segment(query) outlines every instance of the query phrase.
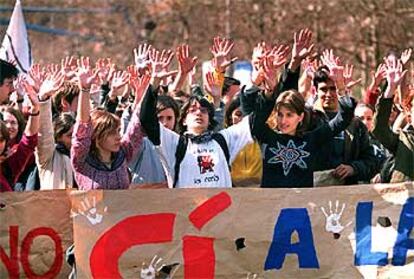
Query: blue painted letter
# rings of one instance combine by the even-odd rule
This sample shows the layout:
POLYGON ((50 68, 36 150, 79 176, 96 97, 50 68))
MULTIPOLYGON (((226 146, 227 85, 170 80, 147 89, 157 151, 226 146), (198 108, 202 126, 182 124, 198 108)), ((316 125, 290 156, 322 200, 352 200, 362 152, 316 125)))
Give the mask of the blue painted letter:
POLYGON ((355 255, 354 262, 356 266, 367 265, 373 265, 384 266, 388 263, 387 259, 388 253, 380 252, 371 252, 372 245, 371 224, 373 202, 361 202, 357 204, 356 215, 356 251, 355 255))
POLYGON ((410 197, 404 205, 401 213, 399 223, 398 230, 398 234, 395 245, 394 244, 392 264, 396 266, 400 266, 405 265, 406 261, 407 250, 414 249, 414 240, 409 238, 414 226, 414 198, 410 197))
POLYGON ((319 268, 319 265, 314 245, 310 220, 306 208, 290 208, 288 209, 282 209, 274 229, 273 239, 267 256, 264 269, 267 270, 276 268, 281 270, 286 254, 297 254, 300 268, 319 268), (297 243, 291 243, 291 235, 296 229, 299 240, 297 243))

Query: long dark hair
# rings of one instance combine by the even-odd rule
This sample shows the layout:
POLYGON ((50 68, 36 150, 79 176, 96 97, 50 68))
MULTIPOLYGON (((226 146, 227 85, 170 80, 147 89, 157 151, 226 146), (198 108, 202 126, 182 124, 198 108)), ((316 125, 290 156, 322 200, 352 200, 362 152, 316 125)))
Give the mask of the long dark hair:
POLYGON ((12 107, 7 107, 2 110, 4 114, 6 112, 14 116, 16 119, 18 123, 18 131, 15 140, 12 140, 12 142, 16 141, 18 143, 21 139, 23 135, 26 125, 26 121, 23 114, 20 110, 15 109, 12 107))

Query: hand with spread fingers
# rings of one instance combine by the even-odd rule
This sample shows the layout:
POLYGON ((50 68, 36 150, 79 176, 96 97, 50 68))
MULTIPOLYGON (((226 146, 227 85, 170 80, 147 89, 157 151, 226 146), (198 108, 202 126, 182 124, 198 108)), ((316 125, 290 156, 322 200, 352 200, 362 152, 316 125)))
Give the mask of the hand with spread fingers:
POLYGON ((387 83, 387 87, 384 93, 384 98, 392 98, 396 89, 401 83, 404 77, 407 72, 407 70, 403 70, 403 67, 402 63, 399 59, 385 59, 386 71, 385 69, 387 83))
POLYGON ((222 87, 218 79, 216 78, 212 72, 207 72, 206 75, 206 81, 207 81, 204 87, 205 91, 209 93, 213 98, 215 107, 219 107, 222 95, 222 87))
POLYGON ((165 51, 160 52, 160 51, 153 49, 151 49, 149 53, 150 65, 151 66, 152 82, 155 87, 157 87, 162 79, 176 73, 176 71, 171 71, 169 72, 165 69, 168 69, 168 65, 171 63, 171 59, 169 54, 165 51))
POLYGON ((314 48, 314 44, 312 44, 312 32, 308 29, 302 29, 298 32, 295 32, 294 37, 294 41, 292 49, 292 55, 291 60, 289 65, 289 69, 295 72, 300 65, 303 59, 304 59, 309 55, 311 54, 314 48))
POLYGON ((328 67, 329 71, 329 75, 331 79, 335 82, 337 89, 338 94, 340 95, 344 94, 346 88, 344 74, 344 67, 341 62, 340 58, 334 55, 333 50, 325 50, 322 55, 321 58, 322 63, 328 67))
POLYGON ((57 72, 50 73, 47 77, 42 83, 39 90, 39 100, 45 100, 49 98, 58 91, 61 86, 62 86, 65 79, 65 75, 63 71, 55 71, 57 72))
POLYGON ((188 45, 186 44, 178 47, 177 46, 176 52, 176 56, 179 63, 179 73, 188 75, 187 74, 191 72, 195 66, 199 58, 195 57, 191 57, 190 53, 190 49, 188 45))
POLYGON ((360 83, 361 83, 362 79, 363 78, 361 78, 354 80, 353 78, 354 66, 350 64, 346 64, 344 68, 344 73, 343 73, 345 85, 347 90, 349 90, 353 88, 356 85, 360 83))
POLYGON ((234 42, 228 39, 217 37, 216 36, 213 40, 213 44, 210 50, 213 55, 212 65, 216 70, 218 72, 224 73, 228 67, 238 59, 237 57, 231 58, 230 57, 230 53, 231 51, 234 47, 234 42))
POLYGON ((98 59, 98 60, 95 65, 95 71, 99 72, 98 73, 98 76, 100 80, 101 84, 110 83, 112 80, 116 71, 116 67, 114 63, 112 63, 110 58, 106 58, 108 59, 98 59))
POLYGON ((134 59, 135 65, 139 73, 140 72, 141 73, 150 66, 150 58, 149 56, 152 49, 152 45, 148 44, 141 44, 137 47, 139 48, 134 48, 133 52, 134 54, 134 59))
POLYGON ((97 71, 93 72, 91 67, 90 65, 90 61, 89 57, 82 57, 77 61, 78 65, 78 69, 76 73, 76 76, 78 84, 81 90, 90 90, 92 83, 95 83, 98 77, 98 73, 97 71))

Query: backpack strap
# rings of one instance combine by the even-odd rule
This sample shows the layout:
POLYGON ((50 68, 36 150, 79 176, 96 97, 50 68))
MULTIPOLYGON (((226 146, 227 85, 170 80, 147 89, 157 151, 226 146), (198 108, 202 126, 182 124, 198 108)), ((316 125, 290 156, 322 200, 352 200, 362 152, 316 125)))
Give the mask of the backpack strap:
POLYGON ((181 162, 183 161, 187 148, 188 143, 188 139, 184 136, 182 134, 179 138, 179 139, 175 154, 175 159, 174 178, 173 187, 174 189, 176 185, 179 177, 179 173, 181 162))
POLYGON ((230 159, 230 154, 227 143, 224 137, 221 133, 214 133, 212 136, 212 137, 220 146, 223 151, 224 154, 226 159, 229 170, 231 170, 230 159))

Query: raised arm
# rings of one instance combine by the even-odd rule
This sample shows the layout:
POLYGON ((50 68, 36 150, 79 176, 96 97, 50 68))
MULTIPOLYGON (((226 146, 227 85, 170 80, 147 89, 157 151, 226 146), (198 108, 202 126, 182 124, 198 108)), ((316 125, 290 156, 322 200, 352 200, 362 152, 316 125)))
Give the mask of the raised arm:
POLYGON ((294 41, 292 49, 292 55, 288 68, 289 70, 294 72, 298 71, 302 61, 304 59, 311 53, 312 53, 314 46, 314 44, 312 44, 312 32, 308 29, 302 29, 298 32, 294 33, 294 41))
MULTIPOLYGON (((140 118, 140 109, 139 105, 133 105, 133 109, 131 118, 126 131, 122 137, 121 144, 125 148, 128 162, 132 160, 134 154, 138 151, 142 144, 143 132, 141 128, 140 118)), ((150 74, 148 71, 136 79, 135 84, 135 91, 136 89, 135 99, 134 103, 139 103, 143 92, 147 89, 151 78, 150 74)))
POLYGON ((408 70, 403 71, 402 62, 395 60, 386 60, 386 70, 387 88, 386 88, 383 96, 378 103, 376 112, 374 116, 374 126, 373 133, 376 138, 389 150, 393 153, 395 153, 398 145, 398 134, 393 133, 388 123, 389 117, 390 116, 393 103, 394 94, 398 86, 401 82, 407 71, 408 70))
POLYGON ((329 127, 333 135, 334 135, 343 130, 349 125, 353 117, 354 111, 356 104, 353 99, 349 98, 350 92, 346 86, 348 78, 349 83, 352 79, 352 74, 348 68, 350 66, 344 67, 338 57, 334 55, 332 50, 326 50, 321 59, 328 68, 330 77, 335 84, 337 89, 337 93, 339 98, 339 109, 337 114, 329 123, 329 127))
MULTIPOLYGON (((198 57, 191 57, 190 53, 190 49, 188 45, 184 44, 185 45, 178 46, 176 50, 176 57, 178 61, 178 71, 173 83, 171 85, 169 89, 169 93, 173 95, 181 89, 188 75, 193 69, 198 61, 198 57)), ((166 52, 165 57, 163 64, 168 66, 171 61, 172 56, 169 56, 166 52)), ((165 68, 163 72, 168 72, 165 68)))
POLYGON ((24 133, 26 136, 30 136, 37 135, 37 134, 39 130, 39 113, 40 115, 39 106, 39 102, 38 98, 37 93, 34 88, 28 85, 28 83, 25 83, 24 86, 28 97, 30 102, 30 106, 28 114, 29 116, 25 129, 24 133))
MULTIPOLYGON (((409 75, 404 75, 401 82, 399 87, 398 88, 399 100, 403 100, 409 95, 410 85, 410 80, 409 75)), ((408 48, 403 51, 400 57, 400 60, 402 64, 403 68, 403 70, 408 70, 408 63, 411 57, 412 53, 412 49, 408 48)))
MULTIPOLYGON (((265 124, 272 111, 274 107, 275 102, 281 92, 278 88, 275 75, 279 68, 285 64, 287 56, 280 56, 268 55, 264 58, 263 65, 263 81, 265 85, 265 89, 262 96, 258 96, 253 114, 251 117, 251 125, 252 135, 261 141, 270 128, 265 124)), ((252 94, 259 95, 253 92, 252 94)))
POLYGON ((160 145, 160 126, 156 112, 156 106, 158 97, 159 83, 166 73, 162 66, 162 60, 159 52, 153 50, 150 54, 150 59, 151 77, 150 84, 144 95, 142 100, 140 114, 140 118, 141 124, 149 140, 156 146, 160 145))
POLYGON ((71 161, 75 170, 80 171, 84 165, 85 160, 90 148, 91 142, 92 128, 90 118, 90 95, 89 93, 91 85, 97 77, 97 72, 93 73, 88 58, 81 57, 81 58, 78 62, 78 70, 76 73, 76 77, 80 91, 76 123, 74 129, 72 136, 71 153, 71 161))
POLYGON ((125 90, 128 90, 127 84, 129 80, 129 73, 125 71, 118 71, 114 73, 113 77, 110 82, 110 89, 105 101, 104 102, 104 108, 108 111, 112 113, 115 113, 119 101, 118 98, 119 96, 123 95, 125 90))
POLYGON ((219 37, 215 37, 213 40, 213 44, 211 48, 210 47, 210 51, 213 55, 212 64, 216 72, 224 74, 227 68, 238 59, 237 57, 231 58, 230 53, 234 47, 234 42, 228 39, 219 37))
POLYGON ((292 88, 297 82, 298 75, 286 69, 284 69, 278 83, 276 80, 278 71, 286 62, 289 48, 284 45, 273 47, 273 50, 262 57, 260 64, 260 85, 255 85, 251 88, 246 90, 242 90, 240 95, 241 109, 244 115, 248 115, 255 110, 260 97, 262 87, 270 99, 271 94, 279 94, 284 91, 292 88))
POLYGON ((380 64, 377 68, 375 72, 372 73, 372 80, 368 87, 367 87, 363 96, 363 102, 370 105, 375 106, 377 102, 377 100, 379 96, 378 89, 382 81, 385 79, 386 75, 386 65, 384 64, 380 64))
POLYGON ((80 122, 85 123, 90 121, 90 91, 91 85, 97 78, 98 72, 93 73, 90 65, 90 61, 89 57, 81 57, 78 61, 78 70, 76 74, 78 85, 80 89, 80 95, 78 104, 77 115, 77 121, 80 122))
POLYGON ((55 146, 54 133, 52 121, 52 115, 51 98, 59 89, 63 85, 64 79, 64 74, 62 71, 58 71, 50 74, 43 82, 40 87, 39 92, 39 96, 40 114, 39 116, 40 122, 38 140, 38 145, 36 151, 37 161, 40 166, 44 165, 51 160, 54 152, 55 146))

